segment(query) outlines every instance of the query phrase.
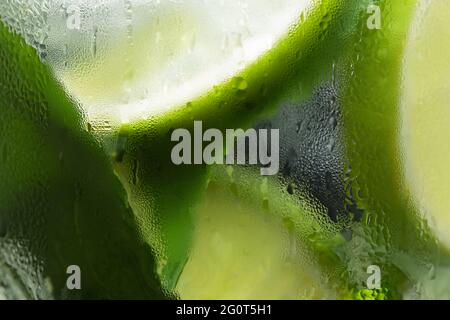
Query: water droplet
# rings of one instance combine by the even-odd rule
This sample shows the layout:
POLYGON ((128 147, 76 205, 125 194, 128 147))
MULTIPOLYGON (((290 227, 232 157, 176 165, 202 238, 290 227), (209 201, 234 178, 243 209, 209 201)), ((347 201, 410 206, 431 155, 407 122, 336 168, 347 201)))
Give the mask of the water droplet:
POLYGON ((303 121, 301 121, 297 123, 296 126, 296 133, 299 133, 301 130, 303 125, 303 121))
POLYGON ((295 188, 294 184, 290 183, 291 184, 288 184, 287 190, 290 195, 293 195, 295 190, 295 188))
POLYGON ((92 52, 92 56, 95 58, 97 54, 97 39, 98 27, 96 26, 95 25, 93 33, 92 46, 91 48, 92 52))
POLYGON ((125 152, 126 148, 127 138, 128 137, 121 135, 117 140, 117 141, 113 155, 113 160, 119 163, 123 161, 126 151, 125 152))
POLYGON ((328 152, 329 150, 330 152, 334 150, 336 143, 334 138, 331 138, 328 144, 327 145, 328 152))
POLYGON ((66 67, 67 68, 69 64, 69 49, 68 44, 65 44, 64 46, 63 53, 64 57, 63 59, 64 67, 66 67))
POLYGON ((138 161, 136 160, 133 161, 132 170, 132 183, 133 185, 137 185, 138 181, 138 161))
POLYGON ((248 84, 246 80, 244 78, 240 77, 235 77, 233 80, 233 88, 239 90, 239 91, 243 91, 247 90, 248 86, 248 84))
POLYGON ((330 116, 329 123, 333 130, 336 129, 337 125, 337 121, 336 117, 332 116, 331 118, 330 116))
POLYGON ((305 15, 303 11, 302 12, 300 16, 300 23, 303 23, 305 20, 305 15))
POLYGON ((352 230, 350 229, 344 229, 346 230, 342 231, 342 236, 343 236, 345 240, 350 241, 352 240, 353 234, 352 230))

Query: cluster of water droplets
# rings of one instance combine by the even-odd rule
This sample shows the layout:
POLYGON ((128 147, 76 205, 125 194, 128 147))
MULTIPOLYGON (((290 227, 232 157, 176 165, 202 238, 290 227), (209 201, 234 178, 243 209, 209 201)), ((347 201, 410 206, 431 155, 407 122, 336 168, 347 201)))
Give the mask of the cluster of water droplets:
POLYGON ((188 101, 203 94, 214 86, 231 77, 274 45, 277 40, 284 35, 297 20, 300 13, 309 3, 305 0, 288 0, 275 4, 271 1, 242 0, 238 1, 208 0, 180 1, 129 0, 119 1, 54 0, 39 1, 9 0, 0 4, 2 21, 24 37, 28 43, 35 47, 48 62, 70 95, 78 101, 94 125, 107 119, 118 124, 152 116, 183 105, 188 101))

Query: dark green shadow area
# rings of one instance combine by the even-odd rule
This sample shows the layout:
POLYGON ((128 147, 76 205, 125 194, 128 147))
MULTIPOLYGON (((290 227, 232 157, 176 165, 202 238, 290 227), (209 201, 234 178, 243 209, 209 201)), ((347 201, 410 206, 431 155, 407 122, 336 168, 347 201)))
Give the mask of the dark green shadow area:
POLYGON ((30 48, 22 39, 9 31, 4 25, 0 23, 0 144, 1 148, 0 177, 0 259, 15 275, 13 283, 8 284, 10 288, 19 287, 27 291, 26 295, 32 298, 136 299, 162 299, 166 297, 161 288, 157 277, 153 252, 149 245, 140 237, 134 214, 128 204, 127 195, 113 172, 110 161, 94 138, 85 130, 80 113, 53 78, 47 67, 40 62, 34 49, 30 48), (81 269, 81 290, 67 290, 66 281, 68 276, 66 272, 68 265, 78 265, 81 269))

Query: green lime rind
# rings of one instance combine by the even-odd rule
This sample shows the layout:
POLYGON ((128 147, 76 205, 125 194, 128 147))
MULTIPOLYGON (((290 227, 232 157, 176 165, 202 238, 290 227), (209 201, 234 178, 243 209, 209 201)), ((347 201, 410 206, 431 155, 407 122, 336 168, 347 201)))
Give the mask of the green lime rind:
POLYGON ((382 283, 395 297, 401 297, 402 292, 429 276, 437 257, 436 240, 413 204, 403 176, 399 138, 399 120, 402 65, 406 42, 417 1, 382 1, 372 1, 380 7, 382 15, 382 25, 380 30, 372 30, 367 27, 367 17, 361 20, 359 29, 352 48, 341 60, 338 70, 342 95, 340 99, 344 124, 344 140, 348 162, 346 181, 348 195, 364 213, 363 222, 353 223, 353 239, 344 250, 351 278, 357 285, 362 286, 367 275, 361 267, 365 265, 379 265, 382 272, 382 283))
POLYGON ((109 161, 102 150, 93 138, 84 128, 80 113, 53 78, 48 68, 40 62, 34 49, 30 48, 22 39, 0 24, 0 72, 2 76, 0 84, 2 159, 0 169, 0 230, 0 253, 1 267, 14 281, 3 285, 25 291, 24 295, 33 298, 84 298, 88 299, 113 298, 165 298, 156 276, 153 253, 150 247, 138 237, 136 222, 132 211, 129 207, 125 193, 114 174, 109 161), (66 271, 69 265, 78 265, 81 269, 81 290, 68 290, 66 286, 68 275, 66 271))

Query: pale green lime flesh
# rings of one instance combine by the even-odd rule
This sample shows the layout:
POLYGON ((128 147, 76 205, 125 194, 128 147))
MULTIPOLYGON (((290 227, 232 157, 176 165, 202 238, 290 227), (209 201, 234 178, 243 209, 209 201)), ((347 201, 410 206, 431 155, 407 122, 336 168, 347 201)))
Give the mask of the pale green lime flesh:
POLYGON ((418 208, 425 215, 438 238, 446 248, 450 248, 450 74, 450 30, 448 26, 448 19, 450 15, 450 1, 423 1, 418 9, 405 54, 403 73, 402 104, 401 117, 402 123, 401 138, 404 160, 405 178, 418 208))
POLYGON ((265 218, 261 212, 254 208, 240 204, 232 199, 218 195, 208 197, 200 210, 191 254, 178 283, 177 290, 182 299, 324 299, 332 295, 318 285, 318 280, 311 271, 302 266, 301 249, 292 240, 282 224, 273 218, 265 218))
POLYGON ((227 175, 221 167, 212 168, 212 177, 206 192, 205 198, 196 211, 194 236, 188 259, 175 289, 181 299, 303 299, 334 299, 340 295, 337 288, 340 279, 328 275, 325 267, 318 263, 315 250, 308 247, 307 243, 318 233, 331 241, 339 233, 325 219, 321 208, 314 208, 304 204, 299 205, 298 201, 278 186, 275 179, 255 177, 254 172, 247 172, 236 168, 227 175))

